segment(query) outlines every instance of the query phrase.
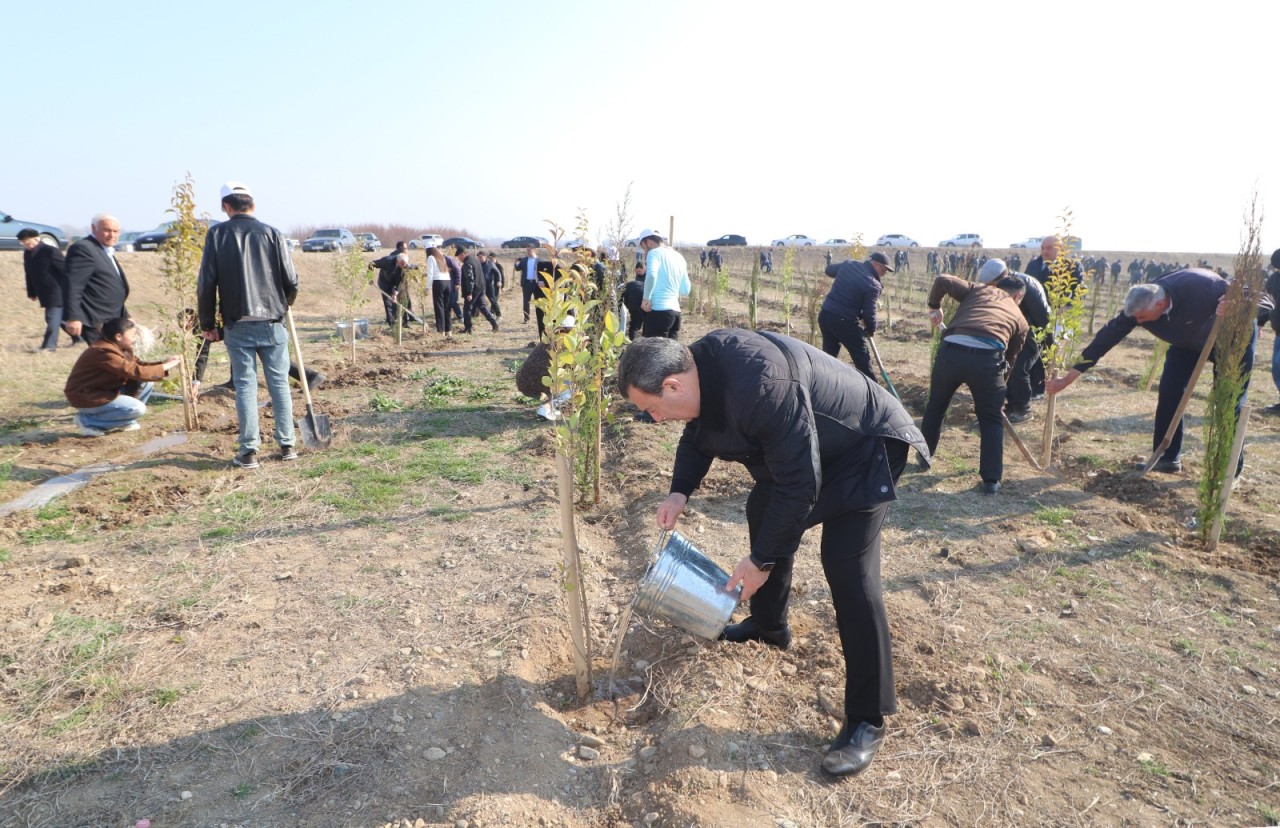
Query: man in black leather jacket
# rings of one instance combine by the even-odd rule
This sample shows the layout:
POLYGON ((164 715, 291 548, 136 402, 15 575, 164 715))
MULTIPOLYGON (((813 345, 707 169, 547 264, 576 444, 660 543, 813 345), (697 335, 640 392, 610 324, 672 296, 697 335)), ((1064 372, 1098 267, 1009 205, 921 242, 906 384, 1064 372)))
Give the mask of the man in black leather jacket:
POLYGON ((222 208, 229 219, 208 229, 197 287, 199 320, 204 337, 211 342, 224 337, 231 363, 239 425, 239 449, 233 463, 243 468, 258 468, 259 437, 256 360, 261 361, 274 412, 274 436, 284 461, 297 458, 289 382, 288 335, 282 322, 297 293, 298 281, 283 234, 252 216, 256 205, 248 188, 240 182, 229 182, 222 187, 222 208), (220 313, 224 332, 220 336, 216 318, 220 313))
POLYGON ((751 616, 724 629, 720 639, 734 643, 757 641, 786 650, 792 641, 787 612, 794 556, 806 529, 822 524, 821 561, 831 591, 846 667, 845 724, 821 765, 832 776, 850 776, 865 770, 885 737, 885 716, 896 712, 890 637, 880 582, 880 534, 897 479, 905 467, 909 446, 929 457, 924 437, 900 402, 866 375, 811 346, 786 336, 721 328, 687 347, 666 337, 642 338, 627 346, 616 372, 619 390, 657 422, 675 420, 687 423, 677 449, 670 493, 657 512, 658 527, 670 531, 716 458, 742 463, 756 482, 745 503, 751 553, 738 563, 725 588, 730 591, 742 584, 742 600, 750 599, 751 616))

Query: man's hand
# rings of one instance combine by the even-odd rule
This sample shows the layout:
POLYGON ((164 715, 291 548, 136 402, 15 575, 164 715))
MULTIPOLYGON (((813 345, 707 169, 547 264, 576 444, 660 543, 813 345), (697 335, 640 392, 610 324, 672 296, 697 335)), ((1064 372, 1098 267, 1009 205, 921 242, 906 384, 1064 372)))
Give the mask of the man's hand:
POLYGON ((930 323, 933 328, 937 328, 941 326, 943 322, 943 314, 941 309, 931 309, 929 312, 929 317, 930 323))
POLYGON ((657 523, 660 528, 667 531, 674 529, 678 519, 683 512, 688 498, 680 493, 672 493, 657 509, 657 523))
POLYGON ((68 320, 63 323, 64 328, 68 334, 74 337, 80 336, 82 332, 82 322, 75 320, 68 320))
POLYGON ((178 366, 181 362, 181 357, 178 355, 173 355, 163 362, 163 369, 167 372, 178 366))
POLYGON ((740 601, 747 601, 768 580, 770 573, 759 569, 752 561, 749 555, 738 563, 725 588, 725 592, 732 592, 741 583, 742 589, 740 601))
POLYGON ((651 304, 649 300, 644 300, 641 304, 641 309, 646 313, 651 312, 651 304))
POLYGON ((213 330, 204 331, 202 335, 205 340, 212 342, 221 341, 221 334, 215 329, 213 330))
POLYGON ((1064 390, 1069 386, 1080 376, 1081 372, 1075 369, 1071 369, 1068 373, 1060 377, 1047 381, 1045 387, 1046 394, 1051 395, 1057 394, 1064 390))
POLYGON ((1226 295, 1224 294, 1218 301, 1216 308, 1216 315, 1220 317, 1225 316, 1226 306, 1226 295))

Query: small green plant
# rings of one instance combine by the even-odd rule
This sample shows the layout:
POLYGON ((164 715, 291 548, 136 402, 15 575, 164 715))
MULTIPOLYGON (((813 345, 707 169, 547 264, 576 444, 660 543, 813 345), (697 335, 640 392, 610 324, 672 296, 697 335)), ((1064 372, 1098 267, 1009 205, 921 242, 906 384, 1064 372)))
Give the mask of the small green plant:
POLYGON ((1191 639, 1184 637, 1173 640, 1173 648, 1179 653, 1188 657, 1197 657, 1200 653, 1194 642, 1191 639))
POLYGON ((158 688, 150 694, 149 700, 151 704, 160 707, 166 707, 178 701, 182 695, 181 691, 173 688, 158 688))
POLYGON ((243 799, 253 792, 255 786, 248 782, 240 782, 228 791, 235 799, 243 799))
POLYGON ((1049 525, 1060 526, 1073 518, 1074 512, 1070 509, 1066 507, 1040 507, 1034 512, 1034 517, 1040 521, 1049 525))
POLYGON ((197 304, 196 289, 209 219, 207 215, 197 219, 193 177, 188 172, 183 181, 175 184, 168 213, 174 216, 167 237, 160 250, 162 256, 161 281, 168 304, 159 309, 165 322, 161 333, 170 353, 176 353, 182 358, 179 365, 180 389, 184 411, 184 426, 189 432, 198 428, 197 403, 198 398, 193 388, 195 362, 202 343, 198 318, 194 314, 197 304))
POLYGON ((373 283, 373 276, 363 256, 362 246, 358 243, 337 251, 333 264, 333 274, 339 288, 346 315, 351 324, 350 333, 350 360, 355 362, 355 344, 357 336, 356 315, 366 300, 369 286, 373 283))
POLYGON ((34 427, 40 423, 39 419, 35 417, 19 417, 17 418, 0 421, 0 434, 8 434, 29 429, 34 427))
POLYGON ((370 408, 374 411, 382 413, 387 413, 403 411, 405 406, 403 402, 380 391, 373 393, 369 401, 370 408))
POLYGON ((749 288, 748 309, 749 326, 754 331, 758 325, 759 294, 761 279, 759 256, 753 256, 753 264, 749 288))
POLYGON ((795 271, 795 249, 789 246, 784 249, 783 260, 780 271, 780 279, 779 286, 782 294, 781 301, 783 313, 783 323, 784 333, 791 334, 791 320, 793 308, 792 290, 795 271))
POLYGON ((7 548, 0 547, 0 564, 6 563, 11 560, 11 551, 7 548))
POLYGON ((1253 803, 1252 808, 1267 822, 1263 823, 1268 826, 1280 826, 1280 809, 1263 803, 1253 803))
POLYGON ((235 529, 230 526, 220 526, 209 530, 202 532, 200 538, 208 540, 215 539, 229 536, 235 534, 235 529))
POLYGON ((1138 761, 1143 770, 1155 776, 1166 777, 1170 775, 1170 770, 1166 764, 1154 758, 1143 757, 1138 761))
MULTIPOLYGON (((1081 334, 1084 328, 1085 302, 1089 291, 1085 281, 1077 281, 1075 275, 1079 267, 1078 256, 1074 251, 1071 232, 1074 212, 1068 206, 1059 218, 1061 230, 1058 235, 1061 240, 1058 256, 1050 265, 1050 276, 1045 286, 1053 324, 1039 332, 1046 379, 1054 379, 1067 367, 1073 364, 1080 348, 1081 334)), ((1048 468, 1051 464, 1056 420, 1055 413, 1056 395, 1049 395, 1046 400, 1045 421, 1041 454, 1041 465, 1048 468)))
POLYGON ((1241 248, 1234 261, 1234 278, 1228 283, 1218 336, 1214 345, 1215 367, 1205 418, 1205 458, 1197 490, 1199 506, 1197 514, 1201 536, 1211 550, 1216 547, 1222 526, 1222 515, 1235 469, 1230 467, 1237 430, 1241 427, 1236 412, 1248 380, 1241 363, 1252 341, 1256 341, 1256 317, 1258 300, 1264 293, 1264 278, 1261 249, 1261 216, 1256 191, 1246 212, 1241 248))

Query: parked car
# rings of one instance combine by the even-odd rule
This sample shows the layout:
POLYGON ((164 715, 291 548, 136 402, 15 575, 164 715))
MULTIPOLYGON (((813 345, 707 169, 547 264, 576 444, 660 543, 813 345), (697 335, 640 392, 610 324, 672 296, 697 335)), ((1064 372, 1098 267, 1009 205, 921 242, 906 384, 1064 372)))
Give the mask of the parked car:
POLYGON ((362 247, 362 251, 369 252, 381 250, 383 246, 379 238, 374 233, 360 233, 355 235, 362 247))
POLYGON ((17 233, 24 228, 31 228, 38 232, 43 242, 65 249, 68 242, 59 229, 51 226, 18 219, 0 210, 0 249, 22 249, 17 240, 17 233))
POLYGON ((425 249, 433 247, 439 248, 444 246, 444 240, 439 234, 423 234, 417 238, 410 241, 408 245, 409 249, 425 249))
POLYGON ((459 246, 465 249, 477 249, 483 247, 482 243, 466 237, 451 237, 443 240, 442 244, 447 249, 451 250, 459 246))
POLYGON ((559 240, 559 245, 560 249, 571 249, 576 250, 582 248, 592 248, 591 243, 586 239, 576 238, 567 238, 559 240))
POLYGON ((135 231, 129 232, 124 232, 120 234, 114 248, 117 253, 134 252, 135 248, 135 240, 143 234, 135 231))
POLYGON ((878 238, 875 244, 876 246, 897 247, 919 247, 918 242, 905 235, 899 234, 886 234, 878 238))
POLYGON ((547 241, 541 237, 527 236, 516 236, 506 241, 502 242, 500 246, 505 249, 523 249, 530 246, 539 247, 547 241))
POLYGON ((1040 249, 1042 237, 1036 236, 1034 237, 1029 237, 1021 241, 1016 242, 1009 245, 1010 249, 1040 249))
POLYGON ((707 246, 746 246, 748 243, 744 236, 733 234, 727 234, 718 238, 707 241, 707 246))
MULTIPOLYGON (((163 222, 156 229, 136 235, 132 242, 132 250, 137 252, 146 251, 158 251, 162 244, 174 235, 172 229, 174 222, 163 222)), ((200 219, 200 223, 205 229, 219 222, 206 223, 200 219)), ((115 250, 120 251, 119 244, 115 250)))
POLYGON ((848 240, 841 238, 831 238, 822 242, 820 246, 829 247, 839 247, 850 246, 850 242, 848 240))
POLYGON ((983 245, 983 240, 979 234, 969 233, 961 233, 940 242, 938 247, 972 247, 981 248, 983 245))
POLYGON ((302 242, 302 248, 303 252, 335 252, 357 245, 357 239, 347 228, 330 228, 315 231, 312 236, 302 242))
POLYGON ((814 246, 816 243, 815 239, 801 234, 787 236, 786 238, 776 239, 771 242, 772 246, 788 247, 789 246, 814 246))

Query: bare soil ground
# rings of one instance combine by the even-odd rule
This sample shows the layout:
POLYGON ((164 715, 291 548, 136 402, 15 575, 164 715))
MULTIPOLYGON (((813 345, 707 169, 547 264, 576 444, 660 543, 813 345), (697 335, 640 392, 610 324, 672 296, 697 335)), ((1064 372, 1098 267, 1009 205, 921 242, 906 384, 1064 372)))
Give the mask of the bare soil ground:
MULTIPOLYGON (((78 438, 60 388, 79 348, 35 355, 42 315, 21 296, 21 256, 0 256, 0 412, 0 503, 13 500, 53 477, 105 460, 121 466, 64 498, 0 519, 0 819, 2 826, 220 826, 624 826, 1263 825, 1280 818, 1280 423, 1255 413, 1249 424, 1247 479, 1231 500, 1224 544, 1208 556, 1192 527, 1204 396, 1191 405, 1185 474, 1132 480, 1125 471, 1148 451, 1155 396, 1137 386, 1152 340, 1139 333, 1058 400, 1063 477, 1036 473, 1007 446, 1005 490, 993 498, 976 493, 978 440, 967 397, 957 397, 933 470, 905 474, 885 533, 884 584, 895 643, 899 709, 882 752, 864 777, 832 784, 817 771, 823 748, 839 727, 822 702, 840 696, 843 666, 813 532, 798 552, 791 651, 701 643, 660 622, 635 618, 625 640, 617 699, 606 693, 607 656, 656 538, 652 510, 664 496, 679 425, 639 425, 623 402, 608 433, 604 502, 580 513, 599 694, 584 703, 574 696, 562 594, 551 429, 514 390, 514 372, 535 332, 508 291, 502 329, 446 342, 413 331, 400 347, 376 325, 353 366, 332 336, 338 306, 326 255, 297 254, 303 285, 297 309, 309 362, 329 377, 316 399, 337 427, 333 447, 251 472, 234 469, 235 415, 229 396, 206 397, 205 430, 153 455, 136 454, 148 440, 181 427, 177 405, 157 405, 138 432, 78 438)), ((737 467, 717 463, 681 529, 708 554, 729 566, 747 545, 742 503, 751 483, 737 467)), ((929 359, 920 276, 909 293, 901 273, 888 291, 893 326, 876 337, 895 383, 918 415, 926 395, 929 359)), ((159 320, 156 256, 125 253, 136 317, 159 320)), ((730 251, 731 283, 722 316, 743 323, 747 251, 730 251)), ((777 272, 766 283, 761 324, 782 328, 777 272)), ((1263 369, 1254 373, 1254 400, 1270 405, 1276 392, 1263 369)), ((686 315, 686 342, 714 326, 707 317, 686 315)), ((1038 447, 1043 405, 1019 433, 1038 447)), ((800 271, 820 280, 819 254, 806 250, 800 271)), ((211 383, 227 379, 225 354, 215 347, 211 383)), ((1272 335, 1263 335, 1259 365, 1268 364, 1272 335)), ((382 318, 372 295, 365 315, 382 318)))

